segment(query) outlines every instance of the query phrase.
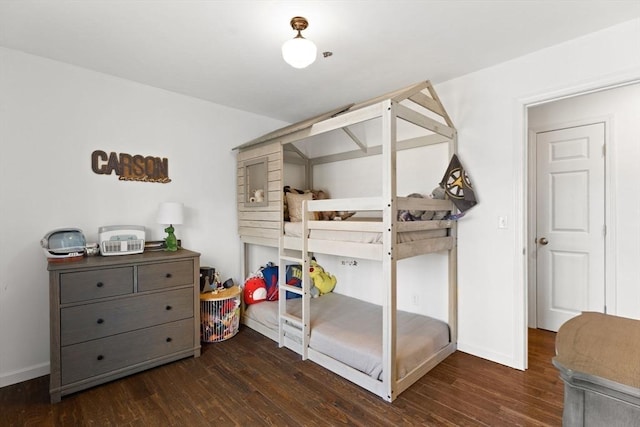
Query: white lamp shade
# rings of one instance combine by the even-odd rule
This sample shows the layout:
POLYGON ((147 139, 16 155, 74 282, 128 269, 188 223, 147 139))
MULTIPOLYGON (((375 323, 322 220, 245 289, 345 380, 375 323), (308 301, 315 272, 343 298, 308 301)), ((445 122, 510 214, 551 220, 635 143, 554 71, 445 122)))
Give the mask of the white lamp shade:
POLYGON ((297 37, 285 42, 282 46, 282 55, 284 60, 293 67, 299 69, 307 67, 315 61, 317 54, 317 48, 313 42, 302 37, 297 37))
POLYGON ((184 219, 183 210, 183 203, 177 202, 162 202, 159 206, 157 213, 157 223, 162 224, 170 225, 177 224, 182 224, 184 219))

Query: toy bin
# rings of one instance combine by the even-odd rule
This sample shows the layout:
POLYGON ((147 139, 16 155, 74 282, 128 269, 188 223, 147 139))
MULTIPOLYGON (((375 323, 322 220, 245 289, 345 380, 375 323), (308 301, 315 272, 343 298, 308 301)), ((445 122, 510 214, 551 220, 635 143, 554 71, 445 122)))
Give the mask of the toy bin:
POLYGON ((201 342, 205 343, 224 341, 234 336, 239 331, 240 317, 241 293, 237 285, 227 289, 221 289, 214 292, 200 293, 201 342))

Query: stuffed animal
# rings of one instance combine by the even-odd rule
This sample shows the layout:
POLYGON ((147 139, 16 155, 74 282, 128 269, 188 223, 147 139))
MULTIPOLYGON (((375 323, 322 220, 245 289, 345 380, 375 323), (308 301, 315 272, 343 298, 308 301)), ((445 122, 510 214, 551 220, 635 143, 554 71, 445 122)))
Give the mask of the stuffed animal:
MULTIPOLYGON (((286 284, 290 286, 302 287, 302 282, 303 276, 302 269, 301 265, 297 264, 293 264, 291 265, 287 265, 286 270, 286 284)), ((319 296, 319 290, 311 282, 310 287, 310 295, 313 299, 319 296)), ((300 298, 300 295, 289 291, 286 291, 286 299, 300 298)))
MULTIPOLYGON (((447 199, 447 195, 443 187, 437 186, 432 192, 430 196, 433 199, 438 199, 443 200, 447 199)), ((431 219, 436 220, 440 220, 448 218, 451 212, 446 210, 442 211, 433 211, 433 215, 431 219)))
POLYGON ((264 190, 262 189, 257 189, 259 190, 255 190, 254 195, 255 202, 259 203, 264 201, 264 190))
MULTIPOLYGON (((292 188, 289 186, 283 186, 283 193, 284 191, 283 203, 284 221, 290 221, 290 216, 286 193, 300 194, 311 193, 314 200, 319 200, 328 199, 329 195, 324 190, 303 190, 292 188)), ((337 211, 327 211, 323 212, 315 212, 314 219, 317 220, 345 220, 356 214, 356 212, 337 211)))
POLYGON ((315 285, 312 280, 312 283, 310 287, 310 297, 312 298, 316 298, 320 296, 320 291, 315 285))
POLYGON ((337 281, 336 277, 324 271, 324 270, 315 260, 311 260, 309 272, 309 276, 313 281, 314 286, 318 288, 320 296, 328 293, 332 291, 335 287, 337 281))
MULTIPOLYGON (((445 219, 449 216, 450 212, 448 211, 415 210, 414 210, 400 210, 398 213, 398 221, 414 221, 437 220, 445 219)), ((437 186, 428 197, 432 199, 439 199, 443 200, 447 198, 445 191, 442 187, 437 186)), ((425 197, 418 193, 412 193, 406 197, 423 198, 425 197)))
MULTIPOLYGON (((417 210, 400 210, 398 213, 398 220, 403 221, 415 221, 428 220, 432 219, 433 215, 433 211, 417 210)), ((424 198, 423 194, 415 193, 411 193, 406 197, 417 198, 424 198)))
POLYGON ((244 300, 245 304, 253 304, 261 302, 267 300, 267 290, 265 282, 263 278, 256 276, 248 278, 244 285, 244 300))
MULTIPOLYGON (((354 212, 332 211, 321 211, 315 213, 315 220, 345 220, 356 214, 354 212)), ((321 190, 311 190, 314 200, 320 200, 329 199, 328 195, 325 191, 321 190)))

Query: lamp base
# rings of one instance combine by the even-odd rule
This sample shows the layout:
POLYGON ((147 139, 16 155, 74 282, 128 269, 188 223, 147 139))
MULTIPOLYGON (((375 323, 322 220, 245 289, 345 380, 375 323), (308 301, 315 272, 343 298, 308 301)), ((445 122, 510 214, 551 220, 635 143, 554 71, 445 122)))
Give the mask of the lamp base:
POLYGON ((178 250, 178 246, 177 239, 174 233, 174 229, 171 224, 170 226, 164 229, 164 231, 168 233, 166 238, 165 239, 165 251, 167 251, 174 252, 178 250))

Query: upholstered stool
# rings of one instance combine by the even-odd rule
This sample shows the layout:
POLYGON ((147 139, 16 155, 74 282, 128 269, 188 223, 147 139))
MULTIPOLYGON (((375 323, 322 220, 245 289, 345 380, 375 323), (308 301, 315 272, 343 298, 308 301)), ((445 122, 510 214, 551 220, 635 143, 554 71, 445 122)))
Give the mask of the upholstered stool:
POLYGON ((556 356, 552 363, 559 369, 561 377, 565 384, 563 426, 605 425, 610 427, 617 426, 640 426, 640 321, 592 312, 585 312, 562 325, 556 336, 556 356))

